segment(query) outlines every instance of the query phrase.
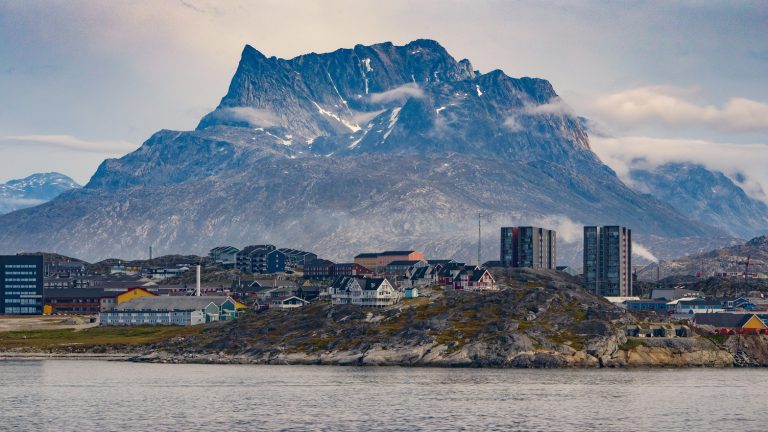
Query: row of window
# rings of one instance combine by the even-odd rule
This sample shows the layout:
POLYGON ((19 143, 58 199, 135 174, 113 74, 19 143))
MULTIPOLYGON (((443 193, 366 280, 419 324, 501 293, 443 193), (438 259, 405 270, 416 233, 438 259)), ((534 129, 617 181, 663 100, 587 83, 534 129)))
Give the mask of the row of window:
POLYGON ((5 267, 7 269, 36 269, 38 265, 32 264, 6 264, 5 267))
POLYGON ((7 278, 6 276, 5 280, 6 284, 8 282, 36 282, 37 279, 35 278, 7 278))
POLYGON ((5 274, 8 275, 18 275, 31 276, 35 276, 36 274, 36 272, 32 271, 6 271, 5 274))
MULTIPOLYGON (((20 284, 15 284, 13 285, 6 285, 6 289, 22 289, 26 291, 24 292, 34 292, 38 289, 36 285, 23 284, 19 285, 20 284)), ((8 293, 8 291, 5 292, 8 293)))
POLYGON ((5 300, 5 304, 16 304, 33 305, 37 305, 41 303, 36 299, 8 298, 7 298, 5 300))
POLYGON ((39 307, 5 307, 5 314, 36 314, 41 312, 39 307))

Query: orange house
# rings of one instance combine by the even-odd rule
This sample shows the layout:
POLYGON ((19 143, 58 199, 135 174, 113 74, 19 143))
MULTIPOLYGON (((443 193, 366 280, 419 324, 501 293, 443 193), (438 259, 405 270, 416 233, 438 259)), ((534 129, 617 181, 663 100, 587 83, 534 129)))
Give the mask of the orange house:
POLYGON ((363 253, 356 256, 355 257, 353 262, 374 271, 380 271, 393 261, 416 261, 425 260, 424 256, 421 252, 410 250, 405 250, 403 251, 386 251, 379 253, 363 253))

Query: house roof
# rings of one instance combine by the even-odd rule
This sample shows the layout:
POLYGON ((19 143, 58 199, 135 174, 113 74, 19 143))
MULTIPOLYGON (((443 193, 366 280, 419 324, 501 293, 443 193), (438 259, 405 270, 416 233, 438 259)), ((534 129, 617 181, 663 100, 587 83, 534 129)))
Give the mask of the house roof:
POLYGON ((431 260, 427 260, 427 263, 433 265, 446 264, 451 263, 456 261, 449 259, 433 259, 431 260))
POLYGON ((43 290, 43 296, 44 300, 53 299, 64 299, 87 298, 102 298, 115 297, 123 292, 108 291, 103 288, 52 288, 43 290))
POLYGON ((416 251, 411 250, 408 250, 404 251, 385 251, 379 254, 379 255, 384 256, 392 256, 409 255, 415 252, 416 251))
POLYGON ((423 261, 417 260, 396 260, 398 261, 393 261, 388 264, 388 266, 412 266, 419 263, 423 263, 423 261))
POLYGON ((153 311, 176 310, 199 310, 203 309, 212 303, 219 306, 228 300, 233 300, 229 297, 223 296, 158 296, 154 297, 145 297, 137 298, 121 304, 114 309, 117 311, 153 311))
POLYGON ((696 324, 703 325, 708 325, 716 327, 739 328, 748 322, 755 314, 718 313, 698 313, 694 315, 693 320, 696 324))
POLYGON ((362 253, 357 255, 353 258, 376 258, 380 255, 377 253, 362 253))

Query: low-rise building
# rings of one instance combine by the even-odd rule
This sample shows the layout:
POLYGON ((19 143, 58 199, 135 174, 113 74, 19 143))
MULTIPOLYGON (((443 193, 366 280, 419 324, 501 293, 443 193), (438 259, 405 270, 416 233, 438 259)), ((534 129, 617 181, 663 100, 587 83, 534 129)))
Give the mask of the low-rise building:
POLYGON ((498 289, 495 283, 495 280, 491 274, 485 269, 479 268, 481 269, 465 269, 460 271, 454 278, 451 284, 444 286, 448 289, 474 291, 487 290, 496 290, 498 289))
POLYGON ((734 330, 734 332, 751 331, 759 331, 767 329, 764 321, 760 319, 757 315, 749 313, 697 313, 693 315, 692 322, 697 325, 702 326, 710 326, 716 329, 734 330))
POLYGON ((662 299, 639 299, 635 300, 625 300, 623 303, 627 310, 634 312, 652 311, 661 314, 666 314, 670 311, 670 306, 666 300, 662 299))
POLYGON ((354 257, 354 262, 375 272, 379 272, 384 270, 386 266, 395 261, 423 261, 425 259, 422 253, 414 250, 403 250, 401 251, 386 251, 378 253, 363 253, 354 257))
POLYGON ((384 272, 388 275, 405 276, 409 269, 413 268, 424 267, 428 266, 427 262, 423 260, 400 260, 396 261, 393 261, 386 265, 384 272))
POLYGON ((725 312, 721 301, 714 299, 707 299, 696 297, 684 297, 667 303, 676 315, 686 315, 700 313, 710 313, 725 312))
POLYGON ((236 265, 237 261, 237 254, 241 251, 237 248, 232 246, 220 246, 214 248, 209 251, 208 257, 210 261, 222 267, 228 268, 232 268, 236 265))
POLYGON ((394 288, 386 278, 371 278, 354 276, 352 277, 341 277, 336 279, 329 289, 331 300, 333 305, 343 305, 348 304, 366 307, 383 307, 392 305, 398 302, 400 298, 400 294, 394 288))
POLYGON ((278 251, 274 245, 252 245, 245 248, 237 254, 237 268, 242 271, 248 273, 270 274, 282 272, 286 272, 286 255, 282 252, 278 251))
POLYGON ((286 310, 299 308, 308 305, 310 302, 296 296, 290 296, 292 297, 283 298, 272 300, 269 304, 269 309, 277 309, 286 310))
POLYGON ((100 324, 104 326, 166 325, 196 325, 208 322, 236 318, 242 305, 229 297, 209 296, 158 296, 137 298, 116 306, 113 310, 100 313, 100 324))

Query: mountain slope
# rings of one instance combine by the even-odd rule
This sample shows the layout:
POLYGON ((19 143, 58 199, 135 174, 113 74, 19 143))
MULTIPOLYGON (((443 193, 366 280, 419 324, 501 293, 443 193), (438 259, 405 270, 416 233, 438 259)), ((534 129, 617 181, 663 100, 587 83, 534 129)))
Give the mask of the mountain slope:
MULTIPOLYGON (((742 276, 745 269, 745 263, 749 257, 749 273, 768 274, 768 235, 763 235, 752 239, 748 242, 675 259, 661 262, 659 272, 662 278, 672 276, 694 276, 709 277, 719 273, 737 273, 742 276)), ((654 264, 638 272, 638 277, 643 280, 656 281, 656 265, 654 264)))
POLYGON ((668 163, 653 169, 633 169, 629 174, 635 188, 642 192, 647 192, 663 202, 668 203, 681 213, 687 215, 693 219, 718 227, 735 236, 750 238, 768 232, 768 206, 763 202, 751 198, 737 185, 722 173, 710 170, 698 164, 676 163, 668 163))
POLYGON ((560 230, 560 253, 569 264, 580 260, 581 224, 621 223, 635 228, 636 238, 659 247, 664 256, 677 256, 690 248, 715 247, 729 241, 723 232, 686 218, 671 207, 626 187, 590 149, 586 131, 578 119, 556 108, 561 101, 550 84, 543 79, 507 77, 501 70, 478 75, 467 60, 456 61, 435 41, 418 40, 400 47, 387 43, 287 59, 269 58, 247 46, 227 93, 216 110, 204 117, 194 132, 159 131, 140 148, 120 159, 105 161, 84 189, 37 208, 0 218, 0 247, 10 249, 48 249, 96 260, 105 256, 136 257, 150 244, 163 253, 202 253, 213 245, 269 242, 312 250, 333 259, 347 259, 364 249, 416 247, 431 255, 467 259, 475 254, 477 214, 482 211, 485 228, 483 257, 496 259, 500 224, 542 224, 560 230))
POLYGON ((4 184, 0 184, 0 214, 8 213, 20 209, 35 206, 51 200, 62 193, 69 190, 82 187, 69 177, 59 173, 37 173, 22 179, 11 180, 4 184))

